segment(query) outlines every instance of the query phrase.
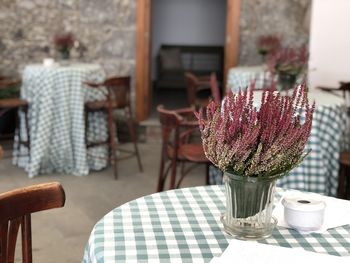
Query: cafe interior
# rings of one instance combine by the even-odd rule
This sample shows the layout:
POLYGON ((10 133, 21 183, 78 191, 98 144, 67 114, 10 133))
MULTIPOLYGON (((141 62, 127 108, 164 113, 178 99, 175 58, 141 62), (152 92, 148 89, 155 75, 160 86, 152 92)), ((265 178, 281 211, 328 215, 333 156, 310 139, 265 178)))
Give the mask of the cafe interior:
POLYGON ((0 190, 0 263, 23 262, 253 262, 350 262, 350 67, 350 39, 348 32, 350 0, 80 0, 2 0, 0 6, 0 190))

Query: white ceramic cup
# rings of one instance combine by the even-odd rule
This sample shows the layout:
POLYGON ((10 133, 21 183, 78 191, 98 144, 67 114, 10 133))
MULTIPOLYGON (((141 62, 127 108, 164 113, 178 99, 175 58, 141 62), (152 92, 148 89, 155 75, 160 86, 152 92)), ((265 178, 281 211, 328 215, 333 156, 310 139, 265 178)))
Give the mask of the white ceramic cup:
POLYGON ((49 67, 53 66, 55 62, 53 58, 44 58, 43 61, 43 65, 47 67, 49 67))
POLYGON ((282 204, 284 207, 284 218, 288 225, 297 230, 304 231, 313 231, 317 230, 321 228, 324 220, 324 214, 326 205, 324 201, 320 200, 311 199, 303 197, 300 198, 296 197, 286 197, 282 200, 282 204))

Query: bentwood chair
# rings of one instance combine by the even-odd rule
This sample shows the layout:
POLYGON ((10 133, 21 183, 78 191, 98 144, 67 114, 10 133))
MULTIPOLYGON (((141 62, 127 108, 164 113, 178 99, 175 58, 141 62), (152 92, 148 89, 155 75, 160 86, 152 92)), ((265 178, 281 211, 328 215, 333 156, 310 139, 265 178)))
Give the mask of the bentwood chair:
POLYGON ((114 164, 114 176, 116 180, 118 176, 117 169, 117 159, 124 159, 132 156, 136 156, 138 165, 141 172, 143 171, 141 160, 137 144, 136 134, 134 124, 132 117, 130 97, 130 76, 125 77, 112 77, 107 79, 102 83, 97 84, 95 83, 85 83, 90 87, 99 89, 105 93, 106 99, 99 101, 93 101, 85 103, 85 127, 88 127, 88 114, 92 112, 104 112, 107 118, 108 130, 108 137, 106 141, 90 142, 87 139, 87 133, 86 136, 86 144, 88 148, 104 145, 108 145, 109 151, 109 160, 114 164), (134 146, 134 151, 129 151, 119 148, 117 149, 117 145, 115 137, 116 135, 115 123, 113 115, 114 110, 123 110, 126 119, 130 137, 134 146), (117 151, 129 153, 123 158, 117 158, 117 151))
POLYGON ((189 105, 197 108, 204 107, 208 105, 210 99, 214 99, 216 103, 220 101, 220 93, 215 73, 213 73, 209 76, 196 76, 190 72, 186 72, 185 75, 187 94, 187 100, 189 105))
POLYGON ((157 190, 159 192, 164 190, 164 185, 168 175, 170 172, 170 178, 169 189, 178 188, 186 175, 191 169, 185 170, 184 163, 201 164, 206 164, 206 176, 205 180, 206 184, 209 184, 209 169, 210 161, 206 158, 201 141, 197 142, 191 140, 191 136, 195 135, 199 130, 198 122, 193 120, 194 112, 194 108, 185 108, 174 110, 166 110, 163 105, 159 105, 157 109, 162 130, 162 144, 160 168, 157 190), (177 179, 177 168, 178 164, 181 164, 181 175, 179 179, 177 179))
POLYGON ((32 245, 31 222, 31 214, 36 212, 56 208, 63 207, 65 203, 65 194, 62 186, 58 183, 45 183, 18 189, 1 194, 0 195, 0 263, 14 263, 17 236, 20 227, 21 228, 22 248, 22 262, 27 263, 32 263, 32 245))
MULTIPOLYGON (((26 138, 21 137, 20 126, 21 123, 17 115, 16 120, 16 132, 18 133, 17 154, 19 153, 19 149, 21 145, 23 145, 28 148, 28 153, 30 146, 30 141, 29 124, 28 115, 29 105, 27 101, 19 98, 2 98, 0 101, 0 117, 12 110, 15 109, 24 113, 26 134, 27 134, 26 138)), ((0 89, 2 90, 11 89, 15 87, 21 85, 19 80, 2 77, 0 80, 0 89)))

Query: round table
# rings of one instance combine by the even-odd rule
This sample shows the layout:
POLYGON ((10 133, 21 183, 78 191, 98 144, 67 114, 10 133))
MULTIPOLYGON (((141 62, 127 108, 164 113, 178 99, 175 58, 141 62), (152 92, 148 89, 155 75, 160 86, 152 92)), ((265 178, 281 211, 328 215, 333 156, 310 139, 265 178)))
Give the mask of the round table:
MULTIPOLYGON (((143 197, 127 203, 113 210, 101 219, 93 228, 85 250, 83 263, 102 262, 209 262, 215 256, 220 256, 226 248, 231 237, 224 232, 220 220, 220 216, 225 210, 224 186, 208 186, 187 188, 163 192, 143 197)), ((272 236, 259 242, 279 246, 305 249, 311 251, 341 256, 350 256, 350 224, 342 227, 334 228, 322 234, 314 234, 303 235, 294 230, 278 227, 273 231, 272 236)), ((279 200, 284 191, 277 187, 275 202, 279 200)))
MULTIPOLYGON (((20 148, 20 158, 15 158, 13 162, 26 169, 30 177, 43 173, 50 173, 54 172, 78 175, 87 175, 90 169, 101 169, 106 166, 106 161, 101 159, 89 159, 86 151, 85 140, 84 101, 103 99, 105 95, 100 91, 86 87, 82 82, 89 81, 102 82, 106 76, 102 66, 95 64, 75 64, 46 66, 39 64, 25 66, 22 79, 21 97, 29 102, 30 154, 30 159, 25 156, 28 150, 24 147, 20 148)), ((91 124, 88 128, 88 140, 96 140, 107 137, 107 131, 105 119, 98 115, 88 116, 92 119, 91 124)), ((101 156, 107 155, 107 150, 103 148, 94 149, 101 156)), ((20 129, 23 139, 27 136, 25 129, 20 129)))

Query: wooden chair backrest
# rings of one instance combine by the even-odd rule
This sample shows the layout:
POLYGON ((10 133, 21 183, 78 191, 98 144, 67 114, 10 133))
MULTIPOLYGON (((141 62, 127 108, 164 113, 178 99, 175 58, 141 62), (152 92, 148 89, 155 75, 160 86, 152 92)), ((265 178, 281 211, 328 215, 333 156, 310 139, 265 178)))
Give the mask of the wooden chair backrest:
POLYGON ((212 96, 216 104, 219 104, 221 100, 220 97, 220 93, 218 84, 216 74, 214 73, 213 72, 210 76, 210 84, 212 96))
POLYGON ((174 146, 178 147, 183 137, 188 135, 194 130, 194 126, 197 130, 198 126, 197 121, 192 122, 189 118, 193 119, 194 115, 194 107, 176 109, 174 110, 169 110, 165 109, 163 105, 158 105, 157 109, 159 116, 159 120, 161 124, 162 128, 162 139, 163 147, 170 146, 174 147, 174 146))
POLYGON ((157 108, 160 124, 161 122, 162 132, 162 139, 163 145, 172 144, 174 145, 178 143, 177 142, 179 134, 179 127, 183 119, 177 112, 173 110, 169 110, 165 109, 163 105, 159 105, 157 108), (170 140, 171 133, 174 133, 174 136, 173 141, 170 140))
POLYGON ((10 263, 14 262, 16 244, 19 227, 21 227, 22 245, 22 259, 24 263, 28 263, 32 262, 31 222, 31 214, 36 212, 56 208, 63 207, 65 203, 65 193, 60 183, 53 182, 35 185, 18 189, 1 194, 0 195, 0 263, 10 263))
POLYGON ((188 104, 191 105, 195 105, 196 99, 196 94, 199 84, 199 82, 196 76, 189 72, 187 72, 185 73, 185 77, 187 96, 188 104))
POLYGON ((104 81, 104 85, 108 90, 108 99, 113 103, 111 104, 116 105, 116 108, 121 108, 130 107, 130 85, 131 79, 128 75, 124 77, 111 77, 107 79, 104 81))

